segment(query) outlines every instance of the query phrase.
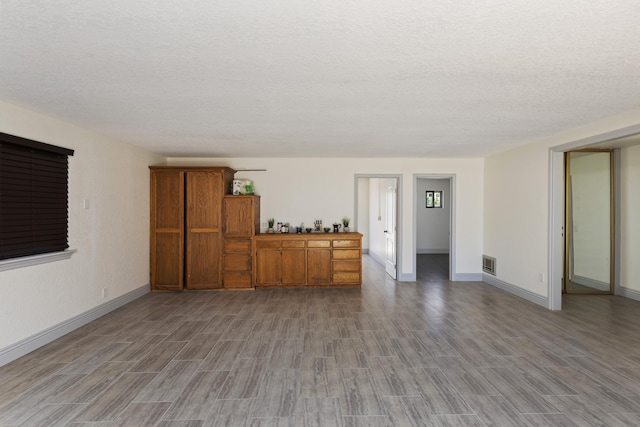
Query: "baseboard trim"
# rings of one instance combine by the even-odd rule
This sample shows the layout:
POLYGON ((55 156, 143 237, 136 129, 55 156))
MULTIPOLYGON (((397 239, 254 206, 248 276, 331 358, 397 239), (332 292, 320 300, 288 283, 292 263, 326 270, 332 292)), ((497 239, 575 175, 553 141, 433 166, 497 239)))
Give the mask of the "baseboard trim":
POLYGON ((414 273, 407 273, 403 274, 399 274, 397 280, 400 282, 415 282, 416 280, 416 274, 414 273))
POLYGON ((362 252, 362 254, 369 254, 369 249, 364 249, 363 247, 362 252))
POLYGON ((7 364, 77 329, 142 296, 150 292, 150 285, 146 284, 142 286, 116 298, 78 315, 13 344, 0 350, 0 366, 7 364))
POLYGON ((371 252, 371 250, 368 255, 378 263, 384 267, 385 265, 385 260, 377 255, 375 252, 371 252))
POLYGON ((450 252, 448 248, 434 249, 427 248, 423 248, 421 249, 417 249, 416 252, 418 254, 449 254, 449 252, 450 252))
POLYGON ((463 282, 482 282, 483 280, 483 274, 481 273, 452 273, 451 279, 450 280, 454 282, 462 281, 463 282))
POLYGON ((524 299, 545 308, 549 308, 548 298, 539 295, 509 283, 503 281, 489 274, 483 273, 483 282, 484 282, 501 290, 524 299))
POLYGON ((623 297, 635 300, 640 301, 640 291, 624 287, 620 287, 617 295, 623 297))

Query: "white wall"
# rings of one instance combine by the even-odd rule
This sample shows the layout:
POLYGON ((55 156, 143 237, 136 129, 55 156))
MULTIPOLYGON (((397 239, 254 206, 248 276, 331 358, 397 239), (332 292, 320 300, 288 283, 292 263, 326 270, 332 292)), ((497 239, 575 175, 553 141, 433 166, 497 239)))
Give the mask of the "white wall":
POLYGON ((148 284, 149 280, 149 165, 163 162, 163 158, 57 120, 5 103, 0 103, 0 132, 11 134, 76 150, 74 156, 69 158, 69 247, 78 251, 70 259, 29 267, 0 272, 0 326, 0 349, 4 348, 98 306, 114 298, 148 284), (90 200, 90 210, 83 210, 83 199, 90 200), (101 288, 108 288, 108 298, 101 299, 101 288))
POLYGON ((429 174, 456 175, 457 207, 456 213, 457 237, 455 259, 456 272, 463 274, 481 274, 483 212, 482 208, 484 159, 472 159, 370 158, 366 159, 348 158, 291 158, 283 159, 267 158, 263 159, 251 158, 238 159, 228 158, 189 159, 171 158, 167 162, 172 165, 217 165, 251 169, 266 168, 267 172, 239 172, 236 176, 255 180, 256 192, 261 195, 261 221, 272 216, 278 221, 283 220, 296 224, 302 221, 310 225, 315 218, 320 218, 326 223, 338 222, 344 215, 353 218, 354 204, 354 175, 359 174, 400 174, 402 178, 402 190, 399 196, 402 202, 402 230, 400 238, 402 257, 399 261, 400 276, 401 280, 408 280, 411 275, 415 276, 414 220, 415 213, 413 179, 413 174, 429 174))
POLYGON ((417 205, 417 224, 416 239, 417 253, 449 253, 450 240, 449 237, 451 208, 450 179, 429 179, 417 178, 418 198, 421 204, 417 205), (425 195, 426 191, 443 191, 443 208, 426 208, 426 204, 425 195))
MULTIPOLYGON (((484 179, 484 254, 497 258, 497 278, 506 283, 545 298, 549 296, 548 290, 549 254, 549 195, 550 147, 557 147, 584 139, 640 124, 640 110, 633 110, 575 129, 570 130, 530 144, 485 158, 484 179), (542 280, 538 279, 542 273, 542 280)), ((555 230, 551 230, 551 235, 558 236, 562 233, 561 225, 555 230)), ((640 254, 635 252, 627 255, 628 260, 635 256, 637 260, 640 254)))
POLYGON ((620 203, 621 241, 619 259, 620 257, 620 287, 640 292, 640 264, 638 260, 640 256, 640 191, 638 191, 638 183, 640 183, 640 146, 621 149, 621 170, 620 203))

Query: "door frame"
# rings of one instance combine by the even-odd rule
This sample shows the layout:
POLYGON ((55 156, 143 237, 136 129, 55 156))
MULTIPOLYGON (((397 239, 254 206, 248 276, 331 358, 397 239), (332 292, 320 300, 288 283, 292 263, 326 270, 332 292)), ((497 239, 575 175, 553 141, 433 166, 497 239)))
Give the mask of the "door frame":
POLYGON ((413 174, 414 195, 413 218, 413 245, 414 253, 413 260, 414 266, 413 271, 417 273, 417 232, 418 228, 417 219, 417 210, 422 206, 423 198, 418 192, 418 179, 437 179, 449 181, 450 199, 449 238, 449 281, 457 281, 455 272, 456 234, 455 212, 456 210, 456 192, 455 188, 456 174, 413 174))
POLYGON ((413 279, 404 277, 402 264, 403 256, 402 252, 403 242, 403 178, 402 174, 390 174, 374 173, 372 174, 354 174, 354 221, 355 231, 358 231, 358 224, 357 222, 359 214, 358 209, 358 195, 359 193, 358 182, 360 178, 365 179, 375 178, 388 179, 397 179, 397 228, 395 244, 396 244, 396 276, 398 281, 415 281, 415 270, 414 268, 413 279))
MULTIPOLYGON (((631 126, 580 139, 565 144, 549 147, 549 218, 548 241, 549 246, 548 255, 548 309, 553 310, 562 310, 562 284, 564 264, 564 239, 563 235, 564 225, 564 152, 589 147, 596 144, 616 139, 640 134, 640 125, 631 126)), ((619 150, 614 150, 614 200, 619 204, 620 188, 619 150)), ((619 206, 615 206, 615 212, 614 250, 619 255, 620 243, 620 211, 619 206)), ((619 296, 620 290, 619 278, 620 274, 620 266, 619 257, 616 257, 614 267, 615 271, 614 288, 614 294, 619 296)))

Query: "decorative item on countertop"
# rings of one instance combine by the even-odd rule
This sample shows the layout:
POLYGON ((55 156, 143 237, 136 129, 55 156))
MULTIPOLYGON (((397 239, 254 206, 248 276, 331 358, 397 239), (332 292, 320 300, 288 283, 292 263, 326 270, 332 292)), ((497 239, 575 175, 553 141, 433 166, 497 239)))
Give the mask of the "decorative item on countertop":
POLYGON ((343 216, 342 221, 344 228, 344 232, 347 233, 349 232, 349 228, 350 218, 348 217, 344 217, 343 216))
POLYGON ((322 220, 315 220, 314 222, 315 232, 321 232, 323 228, 322 225, 322 220))
POLYGON ((325 233, 329 233, 331 229, 330 227, 324 227, 323 229, 325 233))
POLYGON ((281 225, 280 233, 289 233, 289 223, 285 223, 281 225))
POLYGON ((306 227, 308 228, 305 228, 306 233, 311 233, 313 229, 310 227, 306 227))
POLYGON ((333 223, 334 231, 332 232, 337 233, 339 232, 340 227, 342 227, 342 224, 337 223, 333 223))
POLYGON ((240 179, 233 179, 232 192, 233 195, 254 195, 254 184, 252 180, 240 179))
POLYGON ((267 220, 268 226, 267 233, 274 233, 274 229, 273 228, 275 223, 275 219, 274 218, 270 218, 267 220))

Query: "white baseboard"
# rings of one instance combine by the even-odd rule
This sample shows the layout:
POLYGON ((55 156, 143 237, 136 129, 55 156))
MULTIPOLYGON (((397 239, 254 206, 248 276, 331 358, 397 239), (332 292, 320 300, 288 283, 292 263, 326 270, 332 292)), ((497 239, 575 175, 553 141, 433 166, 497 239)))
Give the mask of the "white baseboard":
POLYGON ((620 296, 631 299, 635 300, 640 301, 640 291, 624 287, 620 287, 618 292, 617 295, 620 296))
POLYGON ((368 255, 373 259, 384 267, 385 266, 385 262, 384 258, 382 258, 375 253, 370 251, 368 255))
POLYGON ((369 254, 369 250, 368 248, 366 249, 363 248, 362 250, 362 254, 369 254))
POLYGON ((416 280, 416 273, 405 273, 403 274, 399 274, 397 280, 400 282, 415 282, 416 280))
POLYGON ((482 282, 483 280, 483 273, 457 273, 453 272, 451 277, 450 280, 454 282, 460 281, 469 282, 482 282))
POLYGON ((449 254, 449 251, 450 252, 448 248, 442 248, 438 249, 438 248, 434 249, 430 248, 418 248, 416 251, 417 254, 449 254))
POLYGON ((483 273, 483 281, 486 283, 504 291, 546 308, 549 308, 548 298, 539 295, 509 283, 503 281, 489 274, 483 273))
POLYGON ((30 337, 26 338, 0 350, 0 366, 7 364, 77 329, 142 296, 150 292, 150 285, 146 284, 125 294, 58 324, 42 331, 30 337))

